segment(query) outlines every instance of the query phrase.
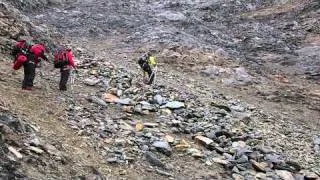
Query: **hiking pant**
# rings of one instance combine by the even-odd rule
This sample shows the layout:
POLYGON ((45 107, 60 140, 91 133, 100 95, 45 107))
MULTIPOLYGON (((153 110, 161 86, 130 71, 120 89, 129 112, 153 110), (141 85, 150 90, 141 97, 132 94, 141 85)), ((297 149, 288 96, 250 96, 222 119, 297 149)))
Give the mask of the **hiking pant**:
POLYGON ((149 65, 146 63, 145 63, 142 68, 143 68, 144 71, 148 73, 148 77, 149 77, 147 84, 152 84, 154 79, 155 75, 152 70, 150 66, 151 65, 149 65))
POLYGON ((61 68, 60 70, 61 76, 59 85, 59 89, 62 91, 66 91, 67 89, 67 85, 68 79, 70 75, 70 69, 65 69, 61 68))
POLYGON ((33 83, 35 76, 35 70, 36 66, 34 62, 29 60, 27 61, 23 64, 24 68, 24 79, 22 83, 22 89, 25 89, 33 87, 33 83))

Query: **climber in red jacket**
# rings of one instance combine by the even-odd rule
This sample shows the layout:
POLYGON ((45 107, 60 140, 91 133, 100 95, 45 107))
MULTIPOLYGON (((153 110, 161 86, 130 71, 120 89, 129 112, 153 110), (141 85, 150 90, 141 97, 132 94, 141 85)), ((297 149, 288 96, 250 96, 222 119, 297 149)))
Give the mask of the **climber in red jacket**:
POLYGON ((22 84, 22 89, 25 90, 32 90, 34 78, 35 78, 35 68, 36 66, 34 62, 34 57, 31 52, 28 52, 24 53, 20 53, 16 55, 14 66, 13 64, 13 69, 16 70, 20 69, 22 65, 24 68, 24 78, 22 84))
POLYGON ((60 69, 61 76, 59 85, 59 89, 62 91, 66 91, 67 89, 67 84, 70 74, 71 70, 76 68, 75 62, 74 62, 72 53, 71 49, 63 47, 61 47, 57 49, 54 54, 54 67, 60 69))

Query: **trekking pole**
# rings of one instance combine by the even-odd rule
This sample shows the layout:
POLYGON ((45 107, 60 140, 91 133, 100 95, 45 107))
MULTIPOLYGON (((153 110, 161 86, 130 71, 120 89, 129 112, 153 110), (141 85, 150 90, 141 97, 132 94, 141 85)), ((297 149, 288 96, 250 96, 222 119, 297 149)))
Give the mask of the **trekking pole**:
POLYGON ((73 90, 73 86, 75 78, 75 74, 76 75, 74 70, 71 71, 70 84, 70 88, 72 92, 73 90))
POLYGON ((40 81, 41 86, 45 88, 46 91, 47 89, 47 87, 44 81, 45 81, 44 76, 42 65, 42 61, 38 62, 40 63, 39 71, 40 79, 41 83, 40 81))
POLYGON ((153 75, 154 77, 154 79, 152 84, 154 84, 156 79, 157 65, 152 72, 152 74, 151 74, 148 82, 150 82, 150 81, 153 75))

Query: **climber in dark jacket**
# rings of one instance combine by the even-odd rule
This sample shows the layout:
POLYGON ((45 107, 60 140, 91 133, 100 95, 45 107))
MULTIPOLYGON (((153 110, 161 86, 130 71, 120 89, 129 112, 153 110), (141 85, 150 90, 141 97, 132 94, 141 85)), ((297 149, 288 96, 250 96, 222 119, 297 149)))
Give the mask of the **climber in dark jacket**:
POLYGON ((144 82, 149 85, 153 83, 155 76, 155 69, 154 69, 156 66, 156 58, 154 56, 153 57, 149 51, 147 54, 139 58, 138 63, 141 68, 143 71, 143 76, 145 79, 145 75, 148 74, 149 79, 146 81, 144 82))

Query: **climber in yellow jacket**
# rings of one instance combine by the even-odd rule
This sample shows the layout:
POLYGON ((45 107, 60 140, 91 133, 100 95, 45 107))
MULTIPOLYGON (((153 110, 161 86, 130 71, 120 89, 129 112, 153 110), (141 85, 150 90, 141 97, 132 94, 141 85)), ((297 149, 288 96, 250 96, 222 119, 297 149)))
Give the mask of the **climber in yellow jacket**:
POLYGON ((138 63, 140 67, 141 67, 143 71, 144 77, 145 79, 145 75, 148 74, 149 79, 145 83, 149 85, 153 83, 155 76, 156 59, 149 51, 147 54, 139 58, 138 63))

